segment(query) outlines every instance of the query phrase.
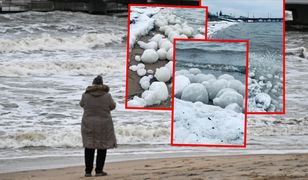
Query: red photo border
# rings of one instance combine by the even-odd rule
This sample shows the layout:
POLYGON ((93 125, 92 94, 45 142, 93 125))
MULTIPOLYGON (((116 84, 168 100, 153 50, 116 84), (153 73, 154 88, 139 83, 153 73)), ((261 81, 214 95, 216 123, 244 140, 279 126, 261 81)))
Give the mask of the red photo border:
MULTIPOLYGON (((287 113, 286 110, 286 51, 286 17, 285 12, 286 0, 282 0, 282 4, 283 8, 282 9, 283 25, 282 30, 283 28, 282 37, 283 41, 282 48, 282 62, 283 68, 282 72, 283 80, 283 85, 282 92, 283 100, 282 104, 283 106, 283 110, 279 112, 280 111, 270 112, 251 112, 247 111, 247 114, 252 114, 250 115, 257 114, 261 114, 266 115, 270 114, 277 115, 282 115, 287 113)), ((199 1, 199 2, 202 7, 202 0, 199 1)), ((207 35, 206 38, 207 39, 208 39, 207 35)))
MULTIPOLYGON (((205 39, 207 38, 208 31, 207 26, 208 28, 208 7, 206 6, 201 6, 201 0, 198 2, 200 3, 199 6, 192 6, 174 5, 154 4, 130 4, 128 5, 128 9, 127 34, 126 56, 126 79, 125 98, 125 109, 146 110, 169 110, 169 111, 173 110, 172 104, 174 104, 171 102, 171 108, 159 107, 129 107, 128 104, 128 82, 129 62, 129 58, 130 52, 129 54, 130 45, 129 41, 130 37, 130 11, 132 6, 151 7, 157 7, 176 8, 188 8, 201 9, 205 9, 206 13, 205 14, 205 39)), ((173 98, 171 96, 171 100, 172 101, 173 98)))
POLYGON ((171 146, 201 146, 214 147, 235 148, 246 148, 247 136, 247 117, 248 97, 248 73, 249 53, 249 40, 227 40, 207 39, 188 39, 176 38, 174 40, 173 67, 173 77, 175 77, 175 71, 176 65, 175 67, 176 61, 176 42, 179 41, 186 41, 193 42, 191 41, 204 42, 208 42, 235 43, 246 43, 246 65, 245 92, 245 97, 244 118, 244 141, 243 145, 220 144, 185 144, 175 143, 173 142, 174 132, 174 94, 175 78, 172 79, 173 86, 172 91, 172 106, 173 108, 171 122, 171 137, 170 141, 171 146))

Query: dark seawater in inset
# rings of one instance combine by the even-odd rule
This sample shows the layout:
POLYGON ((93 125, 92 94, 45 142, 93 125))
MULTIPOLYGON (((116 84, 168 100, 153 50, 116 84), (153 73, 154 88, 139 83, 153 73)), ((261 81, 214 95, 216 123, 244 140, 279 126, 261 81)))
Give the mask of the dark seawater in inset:
POLYGON ((208 42, 196 41, 192 42, 184 41, 177 41, 176 50, 176 70, 194 68, 198 68, 205 74, 212 74, 217 77, 223 74, 229 74, 233 76, 237 79, 244 83, 245 83, 246 71, 246 43, 215 42, 208 42))

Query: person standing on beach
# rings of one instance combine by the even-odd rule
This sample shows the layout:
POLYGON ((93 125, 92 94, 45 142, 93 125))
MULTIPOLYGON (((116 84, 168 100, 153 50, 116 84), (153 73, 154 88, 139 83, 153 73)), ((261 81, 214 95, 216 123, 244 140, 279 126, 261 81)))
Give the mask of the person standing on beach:
POLYGON ((85 149, 85 176, 88 177, 92 176, 93 163, 94 159, 95 151, 97 149, 96 165, 95 172, 96 172, 95 176, 105 176, 108 174, 103 171, 107 150, 108 149, 117 147, 116 137, 115 135, 113 123, 110 111, 115 109, 116 105, 109 91, 109 87, 103 84, 103 78, 99 74, 93 81, 92 86, 87 86, 85 93, 83 93, 80 105, 84 110, 81 127, 83 146, 85 149))

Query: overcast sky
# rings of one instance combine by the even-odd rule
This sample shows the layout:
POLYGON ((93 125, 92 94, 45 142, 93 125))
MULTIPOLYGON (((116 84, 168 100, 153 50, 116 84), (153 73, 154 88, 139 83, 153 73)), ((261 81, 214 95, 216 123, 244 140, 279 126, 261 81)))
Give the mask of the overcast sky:
POLYGON ((202 5, 208 6, 209 8, 209 12, 214 13, 219 12, 220 10, 225 14, 236 16, 236 17, 241 16, 248 16, 248 12, 250 17, 254 16, 255 17, 268 17, 270 14, 270 17, 282 17, 283 11, 282 13, 283 5, 283 0, 202 0, 202 5))

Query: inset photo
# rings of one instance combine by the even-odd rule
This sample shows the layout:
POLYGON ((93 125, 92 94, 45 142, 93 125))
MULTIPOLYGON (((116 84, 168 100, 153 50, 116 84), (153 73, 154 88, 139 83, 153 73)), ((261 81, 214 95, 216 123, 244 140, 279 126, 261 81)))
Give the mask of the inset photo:
POLYGON ((175 57, 174 92, 174 110, 172 114, 171 145, 176 146, 213 146, 236 147, 246 147, 247 96, 248 70, 248 41, 244 40, 195 40, 175 39, 175 57))
POLYGON ((171 96, 172 88, 173 62, 173 58, 174 50, 173 46, 175 38, 194 39, 206 39, 206 27, 207 7, 182 6, 152 5, 129 5, 129 12, 128 34, 127 45, 127 63, 126 92, 125 107, 129 109, 171 110, 172 100, 171 96))

